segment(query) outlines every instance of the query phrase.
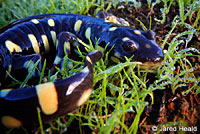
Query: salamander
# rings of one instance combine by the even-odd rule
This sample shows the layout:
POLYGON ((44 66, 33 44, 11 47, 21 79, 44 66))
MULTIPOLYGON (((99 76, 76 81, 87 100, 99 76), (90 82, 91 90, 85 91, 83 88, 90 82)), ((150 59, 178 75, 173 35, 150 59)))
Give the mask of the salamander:
MULTIPOLYGON (((162 61, 164 56, 162 50, 156 42, 154 38, 154 32, 150 30, 146 31, 135 30, 129 27, 116 24, 107 21, 104 13, 103 17, 97 18, 75 14, 57 13, 53 14, 49 14, 37 15, 18 20, 0 29, 0 82, 1 88, 5 86, 4 82, 8 77, 6 71, 11 74, 21 69, 26 69, 29 74, 33 67, 31 62, 35 63, 39 60, 38 69, 41 70, 41 62, 44 58, 48 59, 49 58, 54 59, 50 66, 51 72, 55 72, 55 67, 62 67, 63 63, 63 57, 67 54, 70 58, 77 57, 77 46, 82 51, 86 52, 85 48, 86 48, 85 44, 92 42, 93 46, 98 41, 98 49, 104 49, 106 46, 106 51, 110 51, 109 56, 109 60, 115 63, 124 62, 126 57, 131 59, 131 61, 138 61, 142 63, 141 67, 147 69, 156 69, 162 61)), ((38 122, 37 107, 41 112, 42 121, 47 122, 67 113, 72 111, 85 102, 88 98, 91 92, 93 83, 92 81, 93 77, 92 68, 93 64, 99 60, 102 55, 100 51, 93 51, 86 56, 83 70, 75 75, 65 79, 41 84, 29 88, 7 89, 0 89, 0 103, 1 109, 0 111, 1 125, 11 128, 20 127, 23 125, 28 125, 37 124, 38 122)), ((36 70, 33 75, 35 77, 40 77, 36 70)))

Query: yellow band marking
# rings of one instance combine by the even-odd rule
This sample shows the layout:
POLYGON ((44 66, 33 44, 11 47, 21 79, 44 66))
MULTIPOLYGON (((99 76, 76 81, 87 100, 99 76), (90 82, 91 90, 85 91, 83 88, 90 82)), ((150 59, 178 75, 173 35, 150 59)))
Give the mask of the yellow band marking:
POLYGON ((138 30, 134 30, 134 33, 140 35, 142 33, 138 30))
POLYGON ((28 34, 28 36, 31 42, 33 49, 36 54, 39 54, 40 53, 40 49, 36 38, 33 34, 28 34))
POLYGON ((7 96, 7 94, 13 89, 1 89, 0 92, 0 96, 3 97, 7 96))
POLYGON ((48 39, 46 35, 42 35, 41 37, 45 48, 45 52, 49 52, 50 48, 49 49, 49 44, 48 39))
POLYGON ((36 86, 37 96, 38 94, 39 103, 41 107, 43 112, 48 115, 55 113, 58 109, 58 98, 56 88, 53 82, 51 82, 42 84, 36 86))
POLYGON ((49 26, 54 27, 55 25, 55 23, 53 19, 49 19, 48 22, 49 26))
POLYGON ((81 20, 77 20, 74 26, 74 30, 75 32, 79 32, 81 27, 82 21, 81 20))
POLYGON ((54 59, 54 64, 57 65, 60 63, 61 59, 59 56, 56 56, 55 61, 54 59))
POLYGON ((11 63, 8 67, 8 71, 10 74, 12 67, 11 63))
POLYGON ((67 52, 70 52, 70 43, 65 41, 64 44, 64 49, 67 49, 67 52))
POLYGON ((35 67, 31 61, 30 59, 28 62, 27 60, 24 64, 24 68, 28 69, 29 74, 31 71, 34 75, 35 71, 35 67))
POLYGON ((50 31, 51 35, 54 45, 56 45, 56 32, 54 31, 50 31))
POLYGON ((130 38, 129 37, 125 37, 121 40, 124 41, 130 40, 130 38))
POLYGON ((90 57, 88 56, 86 56, 86 60, 90 62, 92 64, 94 63, 92 62, 90 57))
POLYGON ((22 126, 22 122, 15 118, 10 116, 3 116, 1 119, 2 124, 8 128, 18 128, 22 126))
POLYGON ((91 29, 92 28, 88 27, 85 32, 85 35, 87 39, 90 39, 91 35, 91 29))
POLYGON ((11 53, 15 51, 16 52, 22 52, 22 51, 21 47, 9 40, 8 39, 5 43, 5 44, 7 48, 10 52, 11 53))
POLYGON ((35 24, 38 24, 40 22, 36 19, 32 19, 31 21, 35 24))
POLYGON ((58 48, 58 40, 56 40, 56 51, 58 48))
POLYGON ((77 103, 77 106, 81 106, 82 104, 86 102, 90 95, 91 95, 92 89, 88 88, 90 89, 85 90, 82 94, 77 103))
POLYGON ((114 31, 118 28, 116 27, 113 27, 109 28, 109 31, 114 31))

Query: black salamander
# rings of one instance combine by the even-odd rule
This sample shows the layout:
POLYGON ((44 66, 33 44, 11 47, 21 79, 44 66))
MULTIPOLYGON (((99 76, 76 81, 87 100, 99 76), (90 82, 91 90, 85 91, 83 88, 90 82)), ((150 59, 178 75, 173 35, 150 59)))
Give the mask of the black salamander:
MULTIPOLYGON (((81 51, 85 51, 85 47, 84 43, 88 44, 90 39, 94 45, 98 39, 99 46, 98 44, 99 49, 103 49, 108 42, 107 50, 113 47, 109 57, 111 61, 116 63, 125 61, 125 57, 129 58, 132 57, 132 60, 142 62, 142 68, 151 69, 155 69, 159 66, 163 59, 163 51, 156 43, 154 39, 154 33, 150 30, 145 32, 113 24, 104 19, 74 14, 58 14, 47 14, 28 17, 17 21, 1 29, 0 30, 0 83, 2 87, 7 77, 6 72, 12 73, 20 69, 32 70, 31 61, 35 63, 44 57, 51 58, 56 55, 51 67, 53 73, 55 70, 55 66, 62 66, 63 58, 65 55, 65 51, 70 58, 77 54, 75 50, 77 45, 81 51)), ((44 122, 54 119, 59 116, 72 111, 86 101, 91 91, 93 74, 92 73, 92 65, 101 58, 101 54, 99 51, 95 51, 88 54, 85 59, 85 68, 79 73, 69 78, 52 82, 41 84, 30 88, 10 89, 2 89, 0 92, 0 105, 3 109, 0 110, 1 125, 8 127, 19 127, 23 125, 30 125, 33 123, 37 123, 37 108, 41 109, 41 115, 44 122)), ((41 63, 38 63, 38 69, 41 70, 41 63)), ((35 71, 34 76, 38 76, 37 71, 35 71)))

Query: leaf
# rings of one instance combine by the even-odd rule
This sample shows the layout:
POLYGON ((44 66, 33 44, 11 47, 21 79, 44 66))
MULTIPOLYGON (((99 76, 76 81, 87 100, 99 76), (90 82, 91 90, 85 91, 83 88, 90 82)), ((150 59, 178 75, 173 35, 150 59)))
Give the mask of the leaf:
POLYGON ((139 62, 124 62, 126 63, 121 63, 110 68, 104 71, 103 71, 96 75, 96 77, 94 79, 95 82, 93 83, 95 83, 104 78, 105 77, 107 77, 112 74, 116 73, 120 71, 125 67, 129 66, 133 66, 133 69, 136 65, 141 64, 143 63, 139 62))

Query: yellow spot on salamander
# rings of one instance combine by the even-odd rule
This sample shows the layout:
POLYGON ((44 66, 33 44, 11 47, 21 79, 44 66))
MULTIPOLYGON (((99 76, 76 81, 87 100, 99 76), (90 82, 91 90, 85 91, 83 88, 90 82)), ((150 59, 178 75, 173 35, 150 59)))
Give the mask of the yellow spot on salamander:
POLYGON ((36 86, 36 89, 38 97, 39 103, 41 107, 43 112, 47 115, 49 115, 55 113, 58 109, 58 97, 57 93, 56 88, 53 82, 51 82, 42 84, 36 86))
POLYGON ((55 61, 54 59, 54 64, 57 65, 60 63, 61 59, 60 57, 56 56, 55 61))
POLYGON ((16 52, 22 52, 22 51, 21 47, 9 40, 8 39, 5 43, 5 44, 7 48, 10 52, 11 53, 15 51, 16 52))
POLYGON ((33 34, 28 34, 28 36, 31 42, 33 49, 36 54, 39 54, 40 53, 40 49, 36 38, 33 34))
POLYGON ((48 51, 49 53, 50 47, 49 49, 49 44, 48 39, 46 35, 43 35, 41 36, 45 49, 46 54, 48 51))
POLYGON ((126 37, 125 37, 121 40, 124 41, 130 40, 130 38, 126 37))
POLYGON ((58 48, 58 40, 56 40, 56 51, 58 48))
POLYGON ((51 27, 54 27, 55 25, 55 23, 53 19, 49 19, 48 21, 48 25, 51 27))
POLYGON ((151 48, 150 44, 145 44, 146 49, 147 48, 151 48))
POLYGON ((114 31, 118 28, 116 27, 113 27, 109 28, 109 31, 114 31))
POLYGON ((35 24, 38 24, 40 22, 36 19, 32 19, 31 21, 35 24))
POLYGON ((22 122, 15 118, 10 116, 3 116, 1 119, 2 124, 6 127, 9 128, 18 128, 22 126, 22 122))
POLYGON ((134 33, 140 35, 141 35, 141 32, 138 30, 134 30, 134 33))
POLYGON ((86 60, 92 64, 93 64, 90 57, 88 56, 86 56, 86 60))
POLYGON ((70 52, 71 47, 70 49, 70 43, 68 42, 64 42, 64 49, 68 51, 66 52, 70 52))
POLYGON ((10 74, 12 67, 11 63, 8 67, 8 71, 10 74))
POLYGON ((74 26, 74 30, 75 32, 79 32, 81 27, 82 21, 81 20, 77 20, 74 26))
POLYGON ((77 106, 81 106, 82 104, 86 102, 90 95, 91 95, 92 89, 88 88, 90 89, 85 90, 82 94, 80 98, 77 103, 77 106))
POLYGON ((90 39, 91 35, 91 29, 92 28, 88 27, 85 32, 85 35, 87 39, 90 39))
POLYGON ((28 69, 29 74, 31 72, 33 72, 34 75, 35 71, 35 67, 31 61, 32 60, 29 60, 24 63, 24 68, 28 69))
POLYGON ((50 31, 51 35, 54 45, 56 45, 56 32, 54 31, 50 31))
POLYGON ((0 97, 2 97, 2 98, 7 96, 7 94, 13 89, 4 89, 0 90, 0 97))

